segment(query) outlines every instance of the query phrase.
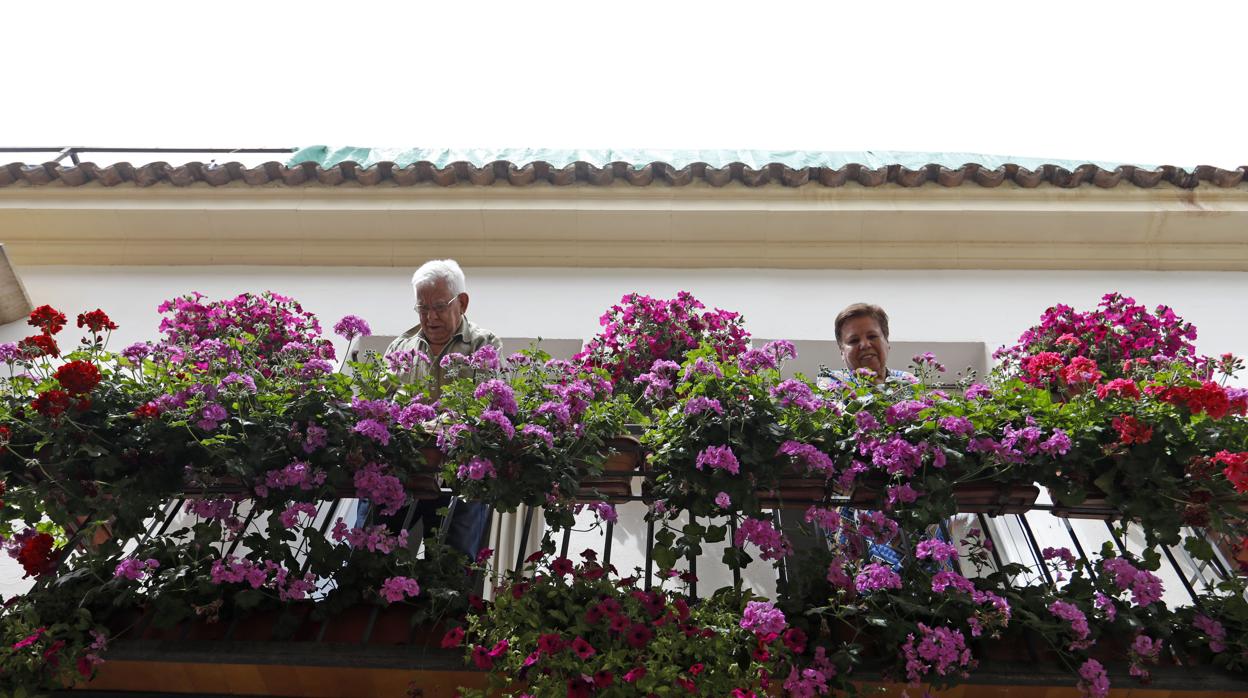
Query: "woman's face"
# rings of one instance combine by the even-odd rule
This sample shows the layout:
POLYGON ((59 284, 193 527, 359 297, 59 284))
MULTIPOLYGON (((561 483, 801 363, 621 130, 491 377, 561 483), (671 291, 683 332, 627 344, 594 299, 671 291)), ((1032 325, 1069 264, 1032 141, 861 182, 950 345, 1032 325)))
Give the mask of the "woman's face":
POLYGON ((840 338, 842 357, 849 369, 870 368, 881 379, 885 378, 889 344, 877 321, 869 316, 859 316, 850 319, 842 325, 840 338))

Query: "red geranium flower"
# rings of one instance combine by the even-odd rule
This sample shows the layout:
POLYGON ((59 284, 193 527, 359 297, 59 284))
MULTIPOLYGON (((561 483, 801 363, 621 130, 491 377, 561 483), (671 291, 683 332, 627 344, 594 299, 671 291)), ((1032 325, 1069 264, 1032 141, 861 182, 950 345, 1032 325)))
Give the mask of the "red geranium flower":
POLYGON ((92 333, 99 333, 106 329, 109 330, 114 330, 118 328, 116 324, 112 322, 108 315, 100 309, 85 313, 79 314, 77 318, 77 326, 80 328, 87 327, 92 333))
POLYGON ((49 418, 56 418, 65 412, 70 405, 70 396, 66 391, 52 389, 39 394, 31 404, 32 408, 42 415, 49 418))
POLYGON ((1111 395, 1116 395, 1123 398, 1134 400, 1140 399, 1141 395, 1137 385, 1133 380, 1122 378, 1118 378, 1110 381, 1106 384, 1098 385, 1096 389, 1097 397, 1102 400, 1106 399, 1111 395))
POLYGON ((1211 459, 1213 463, 1225 465, 1223 472, 1239 493, 1248 493, 1248 452, 1233 453, 1224 450, 1219 452, 1211 459))
POLYGON ((140 419, 152 419, 157 418, 160 414, 159 408, 155 404, 148 402, 135 409, 132 413, 133 416, 140 419))
POLYGON ((60 351, 56 341, 49 335, 43 334, 29 336, 23 339, 18 344, 19 348, 27 358, 37 358, 43 356, 60 357, 60 351))
POLYGON ((1120 442, 1125 445, 1149 443, 1153 436, 1153 429, 1133 416, 1123 414, 1113 418, 1112 426, 1119 431, 1120 442))
POLYGON ((67 319, 64 313, 53 308, 49 305, 43 305, 33 310, 30 315, 27 323, 38 328, 44 333, 50 335, 58 333, 65 326, 67 319))
POLYGON ((72 394, 80 395, 88 393, 96 387, 101 381, 101 375, 97 367, 89 361, 75 360, 62 365, 57 369, 54 376, 65 389, 72 394))
POLYGON ((1065 383, 1072 386, 1087 383, 1096 383, 1103 376, 1094 360, 1081 356, 1077 356, 1072 358, 1069 364, 1061 370, 1061 377, 1065 383))
POLYGON ((17 555, 17 559, 26 572, 23 578, 32 576, 37 577, 55 570, 57 564, 52 558, 54 540, 51 535, 41 532, 26 539, 17 555))

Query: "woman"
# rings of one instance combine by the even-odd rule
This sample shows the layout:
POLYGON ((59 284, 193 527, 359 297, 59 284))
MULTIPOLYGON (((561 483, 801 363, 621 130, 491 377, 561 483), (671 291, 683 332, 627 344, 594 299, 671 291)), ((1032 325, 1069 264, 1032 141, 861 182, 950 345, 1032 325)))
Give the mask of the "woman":
POLYGON ((889 381, 901 381, 914 382, 914 376, 904 371, 887 369, 887 364, 890 347, 889 340, 889 319, 887 313, 880 306, 866 303, 854 303, 842 310, 836 317, 834 326, 836 339, 847 370, 830 372, 828 377, 841 382, 851 382, 859 380, 859 369, 868 369, 871 373, 871 380, 877 384, 889 381))

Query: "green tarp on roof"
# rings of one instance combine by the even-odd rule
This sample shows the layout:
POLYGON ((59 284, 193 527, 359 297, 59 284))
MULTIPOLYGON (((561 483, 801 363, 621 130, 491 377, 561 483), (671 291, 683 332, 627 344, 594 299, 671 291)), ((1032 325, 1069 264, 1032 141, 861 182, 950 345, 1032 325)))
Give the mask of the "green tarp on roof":
POLYGON ((559 168, 578 161, 583 161, 599 167, 615 162, 631 163, 639 167, 655 162, 667 163, 678 169, 698 161, 718 168, 738 162, 756 169, 766 164, 781 163, 795 169, 810 167, 840 168, 849 164, 860 164, 873 169, 890 165, 900 165, 914 170, 934 163, 954 170, 968 164, 976 164, 993 170, 1011 163, 1034 171, 1043 165, 1054 165, 1070 170, 1086 163, 1111 170, 1125 163, 959 153, 936 153, 892 151, 788 151, 732 150, 585 149, 552 149, 530 148, 498 149, 382 148, 316 145, 301 148, 289 159, 288 166, 311 161, 327 168, 349 160, 368 167, 380 162, 393 162, 402 167, 425 160, 440 168, 455 162, 468 162, 478 166, 497 161, 508 161, 518 166, 541 160, 559 168))

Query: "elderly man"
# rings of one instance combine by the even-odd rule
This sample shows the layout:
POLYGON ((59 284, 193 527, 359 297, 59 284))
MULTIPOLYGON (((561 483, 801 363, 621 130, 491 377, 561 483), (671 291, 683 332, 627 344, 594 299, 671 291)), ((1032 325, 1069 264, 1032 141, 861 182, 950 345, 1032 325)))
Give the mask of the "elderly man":
MULTIPOLYGON (((445 378, 440 359, 450 353, 472 354, 486 345, 501 349, 501 342, 494 334, 469 321, 466 316, 469 300, 464 273, 456 261, 447 259, 426 261, 413 275, 412 282, 420 323, 394 340, 387 349, 386 354, 408 350, 417 350, 427 355, 432 363, 418 361, 413 369, 401 377, 408 382, 432 373, 432 397, 437 399, 445 378)), ((446 538, 449 545, 474 559, 479 549, 491 509, 485 503, 457 501, 446 538)), ((436 512, 450 503, 450 497, 418 502, 414 520, 422 520, 426 532, 433 530, 440 522, 436 512)), ((357 517, 362 524, 368 508, 362 501, 357 517)), ((393 517, 399 522, 403 521, 401 513, 393 517)))
POLYGON ((444 371, 440 360, 449 353, 471 354, 487 344, 499 349, 502 343, 495 335, 468 320, 466 314, 469 304, 464 273, 455 260, 431 260, 420 267, 413 275, 412 284, 416 299, 415 309, 421 322, 394 340, 386 350, 387 354, 405 350, 417 350, 429 356, 431 363, 417 362, 413 370, 403 377, 408 381, 433 373, 435 399, 444 381, 444 371))

